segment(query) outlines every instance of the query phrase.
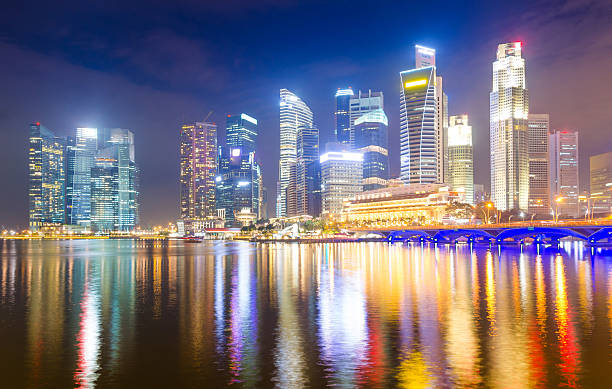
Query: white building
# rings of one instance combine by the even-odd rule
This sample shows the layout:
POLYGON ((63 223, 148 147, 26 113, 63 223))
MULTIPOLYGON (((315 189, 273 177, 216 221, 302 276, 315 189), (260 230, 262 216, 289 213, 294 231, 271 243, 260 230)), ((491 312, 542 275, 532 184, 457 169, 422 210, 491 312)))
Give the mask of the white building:
POLYGON ((451 116, 449 126, 447 132, 448 138, 447 142, 448 164, 448 183, 454 191, 464 191, 466 203, 474 205, 474 188, 472 128, 468 123, 468 114, 451 116))
POLYGON ((522 209, 527 211, 529 194, 529 157, 527 144, 528 140, 528 93, 525 80, 525 61, 521 55, 521 42, 499 44, 497 51, 497 59, 493 63, 493 69, 492 90, 490 94, 490 140, 491 162, 491 198, 498 210, 522 209))
POLYGON ((286 89, 280 89, 280 148, 279 171, 279 178, 277 190, 277 204, 276 211, 277 217, 285 217, 287 213, 286 201, 287 187, 289 186, 291 175, 291 166, 296 164, 297 160, 297 133, 299 128, 313 128, 313 114, 311 110, 301 99, 291 92, 286 89))
POLYGON ((322 211, 322 215, 337 214, 341 212, 344 200, 352 198, 357 194, 362 192, 362 168, 363 154, 355 152, 342 152, 330 151, 320 156, 321 173, 322 211))
POLYGON ((578 141, 579 131, 558 130, 549 135, 550 193, 551 200, 562 196, 559 207, 559 212, 560 216, 579 217, 579 162, 578 141))

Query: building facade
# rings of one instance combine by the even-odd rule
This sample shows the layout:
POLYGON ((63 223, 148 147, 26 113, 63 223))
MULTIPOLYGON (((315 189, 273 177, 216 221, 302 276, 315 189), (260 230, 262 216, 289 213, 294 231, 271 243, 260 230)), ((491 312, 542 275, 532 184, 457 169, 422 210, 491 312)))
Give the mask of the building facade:
POLYGON ((313 114, 310 108, 297 96, 286 89, 280 89, 280 148, 279 171, 279 179, 277 187, 277 202, 276 211, 277 217, 283 217, 287 216, 287 190, 290 183, 292 165, 294 170, 297 160, 297 134, 299 128, 313 128, 313 114))
POLYGON ((29 151, 28 155, 29 177, 29 230, 38 231, 47 223, 65 223, 65 139, 57 137, 48 129, 38 122, 30 124, 29 135, 29 151))
POLYGON ((91 228, 91 173, 94 166, 98 142, 98 130, 95 128, 76 128, 76 137, 68 137, 67 141, 66 156, 66 223, 70 225, 76 225, 87 229, 91 228))
POLYGON ((493 64, 492 90, 490 94, 490 134, 491 168, 491 197, 497 209, 504 211, 512 209, 528 210, 529 187, 528 115, 528 92, 525 79, 525 61, 522 57, 521 42, 499 44, 497 51, 497 57, 493 64))
POLYGON ((612 209, 612 152, 608 152, 590 157, 590 193, 592 214, 596 216, 608 216, 612 209))
POLYGON ((550 213, 550 195, 549 162, 548 138, 550 125, 548 114, 528 114, 528 143, 529 165, 529 186, 528 213, 542 215, 550 213))
POLYGON ((319 130, 314 128, 301 128, 298 130, 297 143, 297 161, 295 171, 295 180, 296 208, 294 213, 288 216, 298 216, 309 215, 313 217, 318 217, 321 213, 321 174, 319 158, 319 130))
POLYGON ((355 225, 370 226, 375 225, 382 226, 405 225, 441 224, 446 213, 447 206, 454 202, 466 202, 461 192, 449 191, 447 187, 441 184, 415 184, 384 188, 365 192, 355 196, 355 198, 344 202, 341 217, 341 221, 355 225))
POLYGON ((243 113, 236 115, 227 115, 226 136, 226 140, 227 146, 233 149, 240 148, 242 153, 247 154, 256 151, 256 143, 258 135, 258 121, 250 115, 243 113))
POLYGON ((579 145, 578 141, 579 131, 561 130, 557 130, 549 135, 549 161, 550 183, 550 200, 561 197, 559 208, 561 216, 576 218, 580 216, 579 195, 579 145))
POLYGON ((371 190, 386 187, 389 177, 388 138, 388 120, 386 114, 382 109, 377 109, 369 112, 356 119, 353 126, 355 137, 355 146, 356 150, 363 154, 363 190, 371 190))
POLYGON ((451 116, 449 120, 449 126, 447 131, 448 179, 447 183, 455 191, 463 191, 465 194, 465 202, 475 206, 474 195, 474 170, 472 136, 472 127, 469 123, 467 114, 462 115, 451 116))
POLYGON ((322 215, 338 214, 341 212, 343 201, 351 198, 362 191, 362 168, 363 156, 361 153, 328 151, 320 156, 321 174, 322 215))
MULTIPOLYGON (((196 122, 183 125, 180 134, 180 175, 181 209, 181 218, 185 220, 194 219, 199 220, 214 217, 216 213, 215 192, 215 178, 217 174, 217 124, 206 122, 196 122)), ((185 222, 186 227, 191 223, 185 222)))
POLYGON ((364 115, 370 112, 380 110, 384 110, 384 97, 383 92, 369 90, 366 92, 359 90, 358 93, 350 97, 349 119, 351 128, 350 131, 350 138, 349 143, 350 149, 355 149, 355 133, 354 129, 355 121, 364 115))
POLYGON ((338 89, 335 95, 336 106, 335 117, 335 130, 334 134, 338 142, 345 144, 350 145, 351 122, 350 119, 350 101, 352 96, 354 96, 353 90, 350 87, 346 89, 338 89))

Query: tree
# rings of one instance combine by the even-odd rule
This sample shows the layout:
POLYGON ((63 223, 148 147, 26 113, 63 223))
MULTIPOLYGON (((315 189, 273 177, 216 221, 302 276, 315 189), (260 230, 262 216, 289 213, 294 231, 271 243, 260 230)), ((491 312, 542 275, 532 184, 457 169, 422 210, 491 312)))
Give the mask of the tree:
POLYGON ((466 203, 453 202, 448 204, 445 211, 448 216, 455 219, 471 219, 474 215, 474 209, 471 205, 466 203))

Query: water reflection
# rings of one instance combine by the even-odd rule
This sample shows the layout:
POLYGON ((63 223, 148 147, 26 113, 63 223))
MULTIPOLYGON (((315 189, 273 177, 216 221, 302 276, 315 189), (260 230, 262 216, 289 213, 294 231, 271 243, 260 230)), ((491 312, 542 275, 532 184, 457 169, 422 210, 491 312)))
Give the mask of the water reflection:
POLYGON ((138 243, 127 241, 33 242, 0 242, 0 371, 9 387, 80 387, 171 386, 322 387, 451 387, 612 386, 612 378, 606 373, 612 366, 612 257, 609 250, 591 250, 575 243, 563 243, 560 248, 489 248, 365 243, 361 244, 270 244, 256 245, 245 242, 211 242, 186 246, 179 242, 138 243))

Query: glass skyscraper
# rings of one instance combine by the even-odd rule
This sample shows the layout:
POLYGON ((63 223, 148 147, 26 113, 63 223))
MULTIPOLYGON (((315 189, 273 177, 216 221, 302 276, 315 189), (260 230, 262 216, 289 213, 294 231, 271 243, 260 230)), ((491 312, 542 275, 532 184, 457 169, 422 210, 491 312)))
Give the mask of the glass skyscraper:
POLYGON ((372 190, 381 188, 386 186, 389 178, 388 139, 388 120, 386 115, 382 109, 367 112, 355 121, 353 126, 355 137, 355 148, 363 154, 363 191, 372 190))
POLYGON ((549 114, 528 114, 528 143, 529 165, 529 184, 528 213, 544 215, 550 213, 550 205, 549 201, 550 197, 549 160, 548 142, 549 128, 549 114))
POLYGON ((188 225, 191 220, 202 220, 216 215, 215 206, 215 178, 217 174, 217 124, 206 122, 196 122, 182 125, 180 136, 180 169, 181 217, 188 225))
POLYGON ((310 108, 297 96, 286 89, 280 89, 280 148, 279 171, 279 179, 277 189, 277 202, 276 211, 277 217, 283 217, 287 216, 287 189, 290 183, 292 165, 294 170, 297 160, 297 134, 299 128, 313 128, 313 114, 310 108))
POLYGON ((350 139, 348 143, 351 149, 355 149, 355 132, 354 125, 356 120, 364 115, 364 114, 381 109, 384 109, 384 97, 383 92, 377 92, 370 90, 367 92, 362 92, 360 89, 357 94, 350 97, 349 118, 351 128, 350 129, 350 139))
POLYGON ((559 204, 560 216, 579 217, 579 144, 578 140, 580 132, 571 130, 558 130, 549 135, 550 191, 550 196, 551 200, 560 195, 563 199, 559 204))
POLYGON ((475 206, 474 197, 474 167, 473 156, 472 133, 472 127, 469 123, 467 114, 451 116, 447 133, 448 177, 448 183, 454 191, 464 190, 465 194, 465 202, 475 206))
POLYGON ((96 128, 76 128, 76 137, 68 137, 66 151, 67 156, 66 173, 66 224, 75 225, 87 228, 91 228, 91 175, 97 148, 97 136, 98 132, 96 128))
POLYGON ((526 88, 525 73, 525 61, 522 57, 522 48, 520 42, 502 44, 498 46, 496 59, 493 63, 493 69, 492 90, 490 94, 490 143, 491 165, 491 198, 497 209, 504 211, 512 209, 528 210, 529 195, 529 160, 528 137, 528 92, 526 88))
POLYGON ((336 104, 335 119, 335 135, 338 142, 349 145, 350 143, 351 124, 349 112, 350 110, 350 99, 354 94, 352 89, 348 88, 349 89, 338 89, 335 95, 336 104))
POLYGON ((228 115, 227 119, 226 134, 226 142, 228 147, 241 149, 243 153, 247 154, 255 151, 256 147, 256 141, 258 134, 257 124, 258 124, 256 119, 244 113, 237 115, 228 115))
POLYGON ((321 212, 321 177, 319 157, 319 130, 314 128, 301 128, 298 130, 297 143, 297 155, 295 188, 296 198, 296 206, 295 215, 289 216, 296 216, 309 215, 317 218, 321 212))
POLYGON ((46 223, 65 223, 65 211, 64 207, 65 199, 64 191, 65 179, 65 140, 56 136, 49 130, 38 122, 30 125, 29 140, 29 153, 28 157, 29 171, 29 228, 35 231, 39 230, 46 223))

